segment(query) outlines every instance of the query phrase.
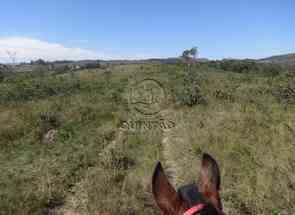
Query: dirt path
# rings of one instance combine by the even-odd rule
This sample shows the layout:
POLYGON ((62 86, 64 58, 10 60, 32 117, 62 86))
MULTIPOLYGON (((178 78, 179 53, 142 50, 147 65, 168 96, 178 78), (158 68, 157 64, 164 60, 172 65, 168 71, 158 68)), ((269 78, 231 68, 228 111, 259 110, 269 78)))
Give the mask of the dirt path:
POLYGON ((179 174, 178 176, 179 170, 180 168, 173 155, 173 150, 175 150, 175 141, 177 141, 176 137, 173 135, 173 131, 171 130, 169 131, 167 131, 163 132, 162 147, 162 154, 164 161, 165 169, 166 173, 168 176, 172 185, 176 186, 179 182, 179 174))

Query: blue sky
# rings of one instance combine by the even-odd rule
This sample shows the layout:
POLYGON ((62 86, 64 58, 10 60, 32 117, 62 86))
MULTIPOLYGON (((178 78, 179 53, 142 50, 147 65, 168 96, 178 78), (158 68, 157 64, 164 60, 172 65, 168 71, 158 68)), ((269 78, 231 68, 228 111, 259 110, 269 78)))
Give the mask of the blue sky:
POLYGON ((14 52, 20 60, 32 58, 36 58, 36 53, 40 54, 43 58, 53 59, 52 55, 62 49, 63 57, 59 54, 58 58, 108 58, 134 58, 157 57, 172 57, 180 55, 183 49, 198 46, 200 50, 200 56, 215 59, 231 57, 236 58, 257 58, 280 54, 295 52, 295 0, 278 1, 270 0, 250 0, 246 1, 232 0, 223 1, 203 0, 170 1, 164 0, 153 0, 145 1, 127 0, 123 1, 115 0, 53 0, 49 1, 31 0, 22 1, 11 0, 1 2, 0 25, 0 60, 5 61, 5 54, 7 50, 14 52), (43 53, 48 49, 50 53, 43 53))

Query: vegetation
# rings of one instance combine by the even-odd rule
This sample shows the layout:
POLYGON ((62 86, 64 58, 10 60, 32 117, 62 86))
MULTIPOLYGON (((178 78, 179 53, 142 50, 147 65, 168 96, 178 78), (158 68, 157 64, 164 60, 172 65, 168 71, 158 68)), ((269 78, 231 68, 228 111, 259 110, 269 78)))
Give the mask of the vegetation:
POLYGON ((41 74, 36 72, 5 75, 0 83, 0 214, 102 214, 106 215, 121 214, 155 214, 159 212, 154 203, 151 193, 151 177, 156 161, 161 160, 170 173, 171 178, 176 186, 194 181, 197 177, 199 159, 202 152, 208 152, 218 159, 221 168, 222 186, 221 196, 226 214, 270 214, 295 208, 295 180, 294 176, 295 160, 293 153, 295 149, 295 71, 267 64, 258 64, 251 61, 218 61, 191 65, 189 70, 184 64, 164 65, 120 65, 112 67, 111 71, 100 69, 81 70, 74 73, 49 73, 41 74), (128 88, 130 81, 148 78, 155 79, 162 83, 169 95, 170 107, 164 111, 175 122, 176 127, 167 132, 155 129, 138 132, 120 130, 121 123, 134 115, 128 107, 128 88), (44 141, 50 133, 52 141, 44 141))
POLYGON ((193 48, 185 50, 183 52, 182 56, 181 56, 186 63, 188 63, 188 62, 196 60, 198 53, 198 49, 197 47, 193 47, 193 48))
POLYGON ((267 74, 271 76, 274 76, 285 71, 285 69, 283 66, 276 64, 271 64, 257 63, 256 61, 250 60, 225 60, 221 61, 212 61, 208 63, 210 67, 226 71, 229 71, 241 73, 251 73, 251 72, 267 74))

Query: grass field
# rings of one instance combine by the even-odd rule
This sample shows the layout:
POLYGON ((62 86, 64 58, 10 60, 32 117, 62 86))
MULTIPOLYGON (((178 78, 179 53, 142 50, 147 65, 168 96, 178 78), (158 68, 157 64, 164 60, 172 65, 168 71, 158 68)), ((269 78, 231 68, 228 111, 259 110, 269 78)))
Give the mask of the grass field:
POLYGON ((194 181, 197 177, 201 152, 208 152, 218 160, 221 169, 222 187, 221 195, 226 214, 256 214, 267 215, 276 210, 286 210, 295 209, 295 155, 295 71, 269 72, 255 70, 247 72, 240 72, 205 64, 191 66, 189 72, 185 65, 117 65, 108 70, 86 70, 73 73, 51 75, 41 74, 11 76, 0 83, 0 214, 98 214, 102 215, 125 214, 159 214, 151 195, 151 178, 155 164, 159 159, 169 171, 170 178, 176 186, 194 181), (132 116, 128 106, 128 87, 131 80, 141 80, 145 78, 152 78, 162 83, 169 95, 170 106, 164 111, 174 120, 176 127, 168 131, 157 129, 146 130, 142 132, 130 132, 119 129, 122 122, 132 116), (54 134, 50 142, 45 136, 52 130, 54 134))

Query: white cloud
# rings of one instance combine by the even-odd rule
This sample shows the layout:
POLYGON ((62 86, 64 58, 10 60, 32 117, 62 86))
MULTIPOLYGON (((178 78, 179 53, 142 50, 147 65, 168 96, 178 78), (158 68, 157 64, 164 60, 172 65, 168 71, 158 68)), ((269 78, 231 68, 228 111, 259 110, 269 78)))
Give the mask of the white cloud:
POLYGON ((144 55, 124 56, 114 55, 109 55, 105 53, 101 53, 91 50, 84 49, 80 48, 70 48, 66 47, 61 44, 47 42, 36 39, 20 37, 12 37, 8 38, 0 38, 0 62, 5 63, 12 61, 7 52, 15 53, 15 58, 17 62, 26 62, 31 60, 35 60, 41 58, 45 60, 51 61, 58 60, 72 60, 95 59, 140 59, 149 57, 144 55))
POLYGON ((100 54, 94 51, 78 48, 68 48, 60 44, 55 43, 51 43, 35 39, 18 37, 14 37, 12 38, 0 38, 0 62, 12 62, 7 52, 15 53, 15 57, 18 63, 19 62, 34 60, 41 58, 47 60, 74 60, 89 59, 106 58, 105 54, 100 54))

